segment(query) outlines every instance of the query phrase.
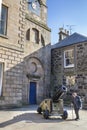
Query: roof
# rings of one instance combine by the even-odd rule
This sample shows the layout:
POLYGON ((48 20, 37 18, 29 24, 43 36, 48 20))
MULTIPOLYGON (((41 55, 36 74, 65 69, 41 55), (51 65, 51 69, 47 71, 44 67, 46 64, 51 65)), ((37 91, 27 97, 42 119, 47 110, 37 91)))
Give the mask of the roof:
POLYGON ((67 37, 54 45, 52 45, 52 49, 57 48, 68 46, 79 43, 86 42, 87 42, 87 37, 77 33, 73 33, 73 34, 67 37))

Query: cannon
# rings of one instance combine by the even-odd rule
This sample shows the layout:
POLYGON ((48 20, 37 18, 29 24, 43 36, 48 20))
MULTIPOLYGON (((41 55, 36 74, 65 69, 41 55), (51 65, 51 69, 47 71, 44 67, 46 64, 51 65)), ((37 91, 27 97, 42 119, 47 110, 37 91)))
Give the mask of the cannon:
POLYGON ((62 86, 59 88, 58 89, 55 94, 54 94, 52 98, 48 99, 45 99, 42 101, 37 109, 37 111, 40 115, 41 113, 45 119, 49 119, 47 118, 54 116, 52 117, 61 116, 63 120, 64 119, 67 119, 68 115, 68 112, 65 110, 64 109, 62 96, 67 92, 67 88, 64 86, 62 86))
POLYGON ((58 89, 52 98, 53 102, 55 102, 59 100, 63 95, 63 94, 67 92, 67 88, 64 86, 59 87, 58 89))

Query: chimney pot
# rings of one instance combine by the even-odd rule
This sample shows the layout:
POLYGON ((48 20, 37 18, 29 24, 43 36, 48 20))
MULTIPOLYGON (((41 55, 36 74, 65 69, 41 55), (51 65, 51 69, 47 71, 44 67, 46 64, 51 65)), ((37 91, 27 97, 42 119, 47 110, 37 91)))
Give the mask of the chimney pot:
POLYGON ((69 37, 69 31, 67 31, 67 30, 63 28, 59 28, 59 41, 60 41, 67 37, 68 35, 69 37))

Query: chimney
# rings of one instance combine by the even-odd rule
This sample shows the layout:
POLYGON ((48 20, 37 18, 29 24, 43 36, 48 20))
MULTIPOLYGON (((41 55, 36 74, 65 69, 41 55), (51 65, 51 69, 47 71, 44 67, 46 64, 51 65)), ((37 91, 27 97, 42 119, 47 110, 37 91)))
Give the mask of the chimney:
POLYGON ((67 30, 63 28, 59 28, 59 41, 60 41, 67 37, 68 35, 69 37, 69 31, 67 31, 67 30))

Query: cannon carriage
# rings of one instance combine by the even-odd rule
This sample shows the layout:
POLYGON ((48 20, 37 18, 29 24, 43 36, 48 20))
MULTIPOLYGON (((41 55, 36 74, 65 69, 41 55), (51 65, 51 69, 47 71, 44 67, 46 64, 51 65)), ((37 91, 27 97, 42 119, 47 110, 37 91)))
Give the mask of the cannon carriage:
POLYGON ((37 110, 38 113, 43 115, 44 118, 47 119, 51 116, 61 116, 63 120, 64 119, 67 119, 68 115, 67 111, 65 109, 64 111, 64 106, 62 96, 67 92, 67 88, 65 86, 61 86, 56 92, 52 98, 43 100, 40 104, 37 110))

